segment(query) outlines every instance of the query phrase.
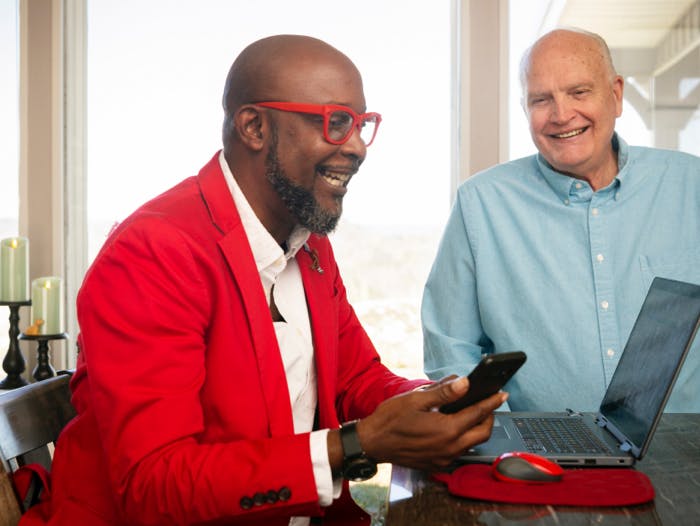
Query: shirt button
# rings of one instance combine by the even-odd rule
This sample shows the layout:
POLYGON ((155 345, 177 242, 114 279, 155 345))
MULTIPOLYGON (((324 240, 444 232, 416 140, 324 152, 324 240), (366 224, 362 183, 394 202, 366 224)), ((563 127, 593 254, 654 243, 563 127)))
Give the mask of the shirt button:
POLYGON ((239 503, 242 509, 246 510, 250 509, 253 505, 253 501, 250 497, 246 496, 242 498, 241 498, 239 503))
POLYGON ((612 349, 607 349, 607 355, 610 359, 611 358, 615 355, 615 351, 612 349))
POLYGON ((570 200, 569 199, 565 199, 564 202, 565 205, 569 205, 570 204, 570 200))
POLYGON ((260 492, 258 492, 254 494, 253 498, 253 502, 254 506, 259 506, 263 505, 266 501, 266 495, 260 492))
POLYGON ((599 262, 603 262, 604 260, 604 256, 601 254, 597 254, 596 259, 599 262))
POLYGON ((581 189, 582 185, 581 183, 576 183, 575 186, 576 189, 581 189))
POLYGON ((591 212, 593 216, 597 216, 599 212, 600 211, 596 208, 592 208, 591 212))
POLYGON ((606 310, 608 309, 609 305, 608 301, 604 300, 600 303, 600 304, 603 309, 606 310))

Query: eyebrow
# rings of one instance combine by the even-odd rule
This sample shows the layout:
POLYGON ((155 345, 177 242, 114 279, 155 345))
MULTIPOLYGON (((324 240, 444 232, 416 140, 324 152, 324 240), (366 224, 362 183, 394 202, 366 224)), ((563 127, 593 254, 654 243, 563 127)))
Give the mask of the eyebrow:
MULTIPOLYGON (((565 87, 561 90, 555 90, 558 91, 562 91, 567 92, 574 91, 581 88, 591 88, 594 86, 594 82, 587 81, 585 82, 579 82, 565 87)), ((544 90, 546 91, 528 92, 527 95, 527 99, 547 96, 551 94, 553 90, 544 90)))
POLYGON ((582 88, 592 88, 595 84, 594 82, 590 81, 586 82, 583 82, 577 83, 567 88, 566 87, 566 91, 570 91, 582 88))

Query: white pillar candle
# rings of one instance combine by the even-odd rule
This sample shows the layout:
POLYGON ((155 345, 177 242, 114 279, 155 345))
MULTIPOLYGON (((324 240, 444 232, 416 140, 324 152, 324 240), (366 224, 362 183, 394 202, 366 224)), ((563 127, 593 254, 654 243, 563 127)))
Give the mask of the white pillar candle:
POLYGON ((30 299, 29 278, 29 239, 22 237, 13 237, 4 239, 0 243, 0 301, 5 302, 25 302, 30 299))
POLYGON ((64 286, 61 278, 57 277, 41 277, 32 281, 32 293, 31 298, 32 302, 31 311, 32 328, 36 328, 36 334, 43 335, 51 335, 65 333, 65 325, 63 307, 64 286))

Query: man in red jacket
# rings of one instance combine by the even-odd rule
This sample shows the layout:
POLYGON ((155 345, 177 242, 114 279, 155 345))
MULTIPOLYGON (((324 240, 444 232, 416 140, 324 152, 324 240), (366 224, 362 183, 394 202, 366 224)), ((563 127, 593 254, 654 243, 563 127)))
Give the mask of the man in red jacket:
POLYGON ((326 234, 336 226, 348 183, 361 165, 381 119, 377 113, 367 113, 360 74, 347 57, 322 41, 307 37, 284 35, 262 39, 245 49, 231 67, 224 94, 223 148, 201 171, 138 209, 111 234, 86 276, 78 298, 80 354, 71 389, 78 414, 58 440, 53 467, 50 525, 124 525, 255 524, 364 523, 367 518, 352 504, 342 480, 368 478, 381 461, 428 470, 441 469, 470 446, 489 438, 493 412, 507 397, 502 393, 449 416, 433 409, 466 393, 467 380, 451 378, 418 390, 426 381, 411 381, 395 376, 382 363, 349 304, 326 234))

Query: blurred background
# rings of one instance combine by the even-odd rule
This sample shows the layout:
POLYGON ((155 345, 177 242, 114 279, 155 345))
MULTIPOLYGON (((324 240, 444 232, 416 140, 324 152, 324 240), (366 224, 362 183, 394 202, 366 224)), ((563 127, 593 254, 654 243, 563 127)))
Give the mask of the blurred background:
MULTIPOLYGON (((601 34, 609 43, 617 69, 625 78, 625 103, 617 129, 629 143, 684 150, 700 156, 700 3, 696 0, 402 0, 356 0, 352 2, 259 0, 0 0, 0 238, 21 234, 31 238, 31 276, 52 274, 66 277, 66 304, 72 343, 78 330, 72 307, 83 274, 111 228, 142 203, 197 171, 221 146, 221 92, 231 60, 251 41, 275 33, 302 33, 322 38, 346 53, 363 73, 368 110, 383 113, 383 123, 360 173, 352 181, 339 228, 331 236, 351 301, 386 363, 400 373, 422 377, 422 341, 419 316, 420 296, 458 183, 488 165, 534 153, 521 106, 517 66, 524 49, 541 34, 557 26, 577 26, 601 34)), ((74 344, 54 349, 54 363, 59 367, 73 366, 74 344)), ((0 352, 7 348, 7 312, 0 308, 0 352)), ((21 343, 30 365, 34 354, 21 343)))

